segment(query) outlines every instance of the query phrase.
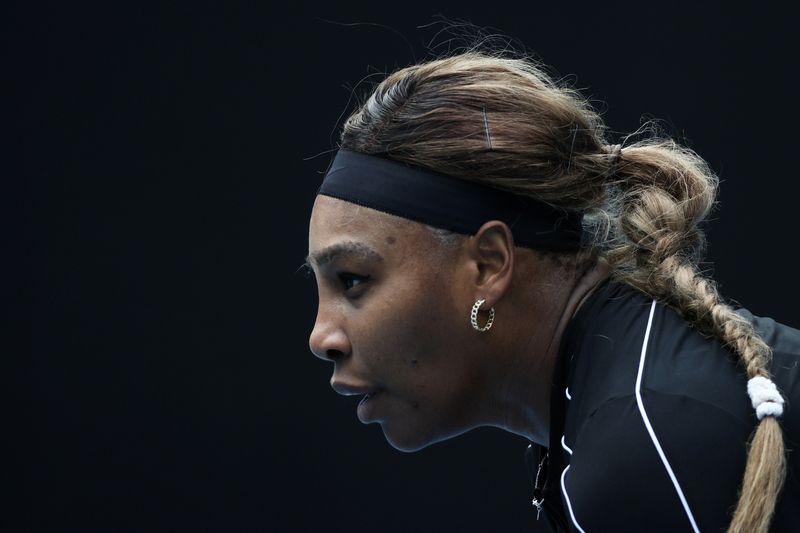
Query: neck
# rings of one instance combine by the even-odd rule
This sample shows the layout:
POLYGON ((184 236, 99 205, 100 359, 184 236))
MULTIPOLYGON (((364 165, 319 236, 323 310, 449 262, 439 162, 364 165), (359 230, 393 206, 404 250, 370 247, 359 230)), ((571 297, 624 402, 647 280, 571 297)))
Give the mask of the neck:
POLYGON ((545 295, 539 295, 537 299, 547 303, 536 306, 536 316, 525 315, 514 338, 522 340, 522 345, 508 352, 516 354, 509 358, 498 389, 500 395, 496 400, 501 422, 491 424, 545 446, 549 445, 550 409, 550 398, 556 362, 565 330, 571 320, 586 300, 609 275, 609 269, 605 263, 598 263, 588 269, 570 285, 552 289, 545 295), (535 331, 531 333, 531 324, 536 324, 535 331))

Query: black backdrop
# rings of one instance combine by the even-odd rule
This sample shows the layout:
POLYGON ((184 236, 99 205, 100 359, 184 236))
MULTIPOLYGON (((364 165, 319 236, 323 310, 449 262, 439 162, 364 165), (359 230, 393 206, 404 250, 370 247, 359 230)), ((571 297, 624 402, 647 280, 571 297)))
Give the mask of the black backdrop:
POLYGON ((798 113, 795 81, 797 34, 791 16, 762 7, 632 2, 482 4, 427 7, 388 3, 341 6, 294 5, 271 8, 266 3, 188 2, 145 7, 137 3, 79 6, 68 4, 5 6, 2 23, 13 106, 22 120, 14 124, 12 149, 23 162, 31 263, 31 359, 22 411, 27 426, 23 484, 14 490, 25 502, 7 515, 32 531, 313 531, 536 531, 521 438, 486 428, 410 455, 389 448, 377 426, 360 426, 355 416, 355 400, 336 396, 328 385, 331 368, 311 355, 306 343, 315 315, 315 285, 295 272, 307 250, 307 218, 343 112, 351 110, 350 89, 367 74, 394 69, 426 55, 425 45, 442 26, 416 28, 436 21, 435 13, 493 27, 517 39, 605 106, 609 126, 620 133, 637 129, 643 117, 654 117, 704 156, 723 180, 719 206, 710 225, 709 266, 725 293, 754 311, 797 326, 796 243, 796 136, 798 113))

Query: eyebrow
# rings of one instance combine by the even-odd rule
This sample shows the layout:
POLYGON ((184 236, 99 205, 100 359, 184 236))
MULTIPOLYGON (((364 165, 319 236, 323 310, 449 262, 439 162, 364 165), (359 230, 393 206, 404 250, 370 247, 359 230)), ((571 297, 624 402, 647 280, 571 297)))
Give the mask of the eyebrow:
POLYGON ((355 257, 370 262, 378 262, 383 261, 383 257, 377 252, 365 244, 357 241, 347 241, 332 245, 321 250, 308 255, 305 259, 307 265, 314 264, 319 268, 341 257, 355 257))

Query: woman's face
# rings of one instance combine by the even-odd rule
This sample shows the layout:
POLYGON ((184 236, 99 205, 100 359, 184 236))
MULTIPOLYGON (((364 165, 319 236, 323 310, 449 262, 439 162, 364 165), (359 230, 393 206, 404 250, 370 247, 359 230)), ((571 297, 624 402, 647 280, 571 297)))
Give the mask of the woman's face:
POLYGON ((310 221, 309 240, 309 262, 316 275, 319 298, 318 314, 308 343, 314 355, 333 362, 332 388, 344 395, 370 396, 359 404, 358 417, 364 423, 379 422, 388 441, 400 451, 413 451, 475 427, 482 381, 476 363, 476 333, 469 325, 469 312, 475 298, 469 288, 469 265, 460 259, 459 247, 450 249, 440 246, 424 226, 344 201, 321 195, 316 198, 310 221))

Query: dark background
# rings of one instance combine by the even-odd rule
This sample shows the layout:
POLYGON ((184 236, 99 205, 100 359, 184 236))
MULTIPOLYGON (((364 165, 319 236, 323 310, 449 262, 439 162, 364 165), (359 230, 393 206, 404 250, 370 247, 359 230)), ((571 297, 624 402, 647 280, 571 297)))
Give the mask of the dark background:
POLYGON ((24 186, 26 265, 32 280, 23 309, 31 310, 31 355, 21 410, 26 425, 22 485, 12 490, 24 500, 2 519, 17 522, 13 530, 52 531, 393 531, 536 531, 521 437, 486 429, 407 455, 390 448, 377 425, 361 426, 355 416, 356 399, 339 397, 328 386, 331 368, 311 355, 306 342, 315 317, 315 285, 296 272, 307 250, 307 217, 344 113, 352 110, 351 89, 367 74, 388 71, 425 57, 430 38, 446 49, 435 14, 488 26, 515 38, 598 101, 615 132, 635 131, 645 116, 663 119, 666 128, 704 156, 723 180, 719 206, 709 227, 709 268, 725 292, 756 313, 800 326, 796 304, 797 133, 796 28, 792 17, 763 5, 743 9, 727 3, 481 3, 431 6, 389 3, 323 7, 300 3, 270 9, 265 2, 170 2, 152 8, 132 3, 75 7, 72 3, 6 5, 2 21, 7 83, 20 121, 12 123, 11 157, 20 159, 24 186))

